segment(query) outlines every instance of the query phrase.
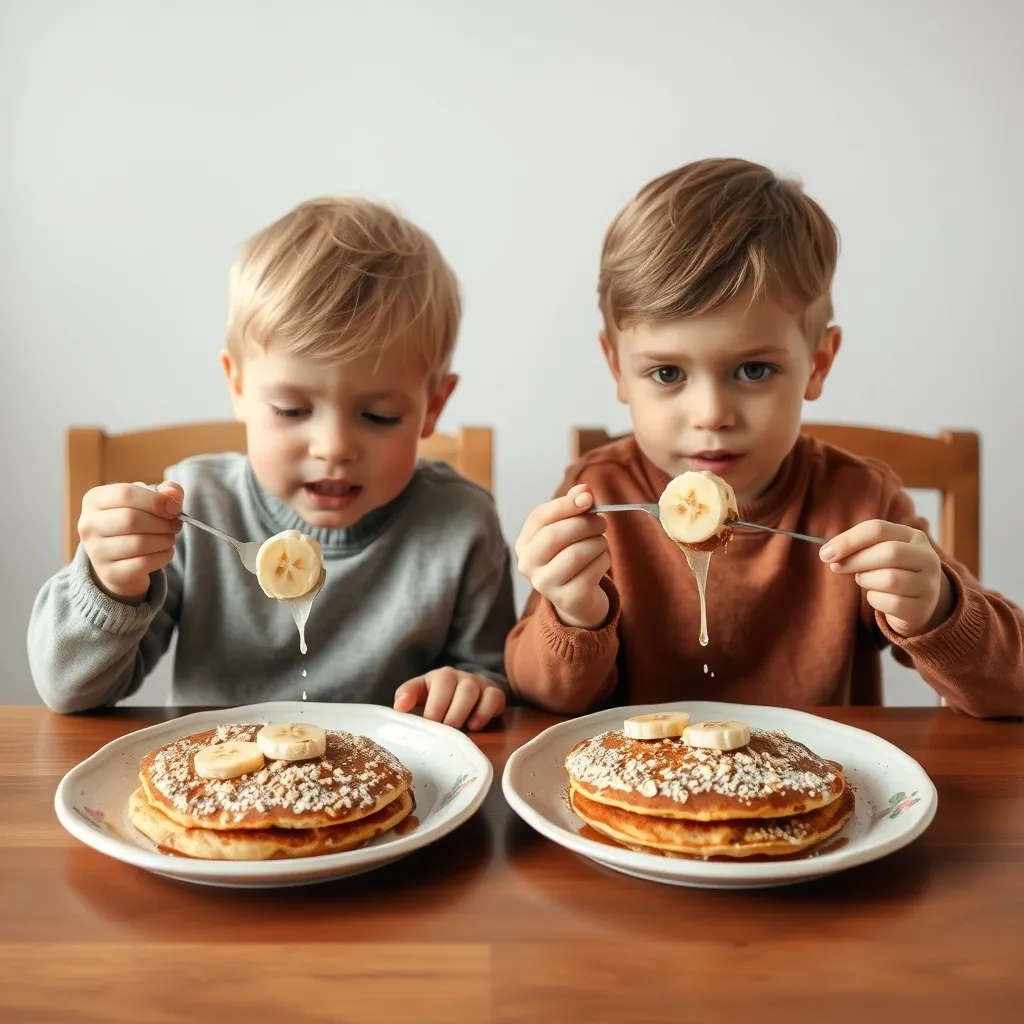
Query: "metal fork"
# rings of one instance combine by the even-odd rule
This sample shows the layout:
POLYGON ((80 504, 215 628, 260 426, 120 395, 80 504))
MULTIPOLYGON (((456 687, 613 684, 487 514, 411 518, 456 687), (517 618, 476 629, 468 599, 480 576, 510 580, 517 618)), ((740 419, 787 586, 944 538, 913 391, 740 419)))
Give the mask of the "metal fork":
MULTIPOLYGON (((183 521, 193 526, 206 531, 231 545, 235 548, 244 567, 253 574, 257 576, 256 559, 257 553, 262 545, 258 542, 248 542, 240 541, 183 512, 178 517, 183 521)), ((292 604, 310 600, 316 596, 325 583, 326 575, 325 565, 321 570, 320 576, 313 589, 297 598, 278 598, 282 603, 292 604)))
MULTIPOLYGON (((776 534, 821 545, 827 542, 825 538, 774 528, 738 519, 728 519, 725 524, 734 527, 752 529, 776 534)), ((598 513, 628 511, 642 511, 661 521, 659 505, 655 503, 639 503, 632 504, 594 505, 589 511, 593 513, 598 513)))
POLYGON ((261 546, 260 542, 245 542, 232 537, 183 512, 178 515, 182 521, 207 532, 230 544, 235 548, 244 567, 253 574, 257 574, 256 557, 261 546))
MULTIPOLYGON (((262 545, 260 542, 251 542, 241 541, 181 511, 178 516, 183 522, 207 532, 228 543, 234 547, 244 567, 253 574, 258 576, 256 562, 257 553, 262 545)), ((312 590, 299 598, 292 598, 280 599, 285 603, 291 603, 315 597, 324 584, 326 577, 326 569, 322 567, 320 578, 312 590)), ((157 485, 148 485, 151 490, 157 490, 157 485)))

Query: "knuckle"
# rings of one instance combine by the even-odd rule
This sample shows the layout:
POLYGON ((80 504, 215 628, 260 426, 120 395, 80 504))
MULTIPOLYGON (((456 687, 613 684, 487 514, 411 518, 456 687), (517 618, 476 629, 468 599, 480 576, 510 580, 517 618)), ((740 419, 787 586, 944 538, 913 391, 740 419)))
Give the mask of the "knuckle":
POLYGON ((134 488, 132 484, 127 483, 111 484, 108 498, 117 505, 128 506, 132 503, 134 488))

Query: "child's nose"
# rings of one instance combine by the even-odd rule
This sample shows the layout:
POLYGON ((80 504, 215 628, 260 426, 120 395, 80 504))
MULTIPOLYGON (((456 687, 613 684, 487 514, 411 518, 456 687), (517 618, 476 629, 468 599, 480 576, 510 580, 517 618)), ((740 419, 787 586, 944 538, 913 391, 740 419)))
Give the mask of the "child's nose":
POLYGON ((713 384, 707 384, 691 390, 690 397, 692 402, 691 411, 694 427, 712 432, 734 425, 735 413, 726 390, 713 384))
POLYGON ((314 433, 310 446, 310 454, 315 458, 333 465, 338 465, 358 460, 360 452, 357 431, 350 426, 340 422, 324 422, 314 433))

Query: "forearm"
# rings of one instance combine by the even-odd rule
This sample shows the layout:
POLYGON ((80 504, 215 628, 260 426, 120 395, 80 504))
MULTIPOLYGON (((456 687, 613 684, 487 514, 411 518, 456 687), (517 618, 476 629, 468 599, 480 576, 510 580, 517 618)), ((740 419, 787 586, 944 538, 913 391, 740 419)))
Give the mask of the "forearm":
POLYGON ((505 661, 512 692, 531 704, 558 714, 582 714, 592 709, 614 690, 617 678, 619 600, 614 587, 606 578, 601 584, 608 594, 610 607, 607 620, 600 628, 591 630, 569 627, 560 621, 552 605, 536 593, 532 594, 520 620, 510 634, 505 646, 505 661))

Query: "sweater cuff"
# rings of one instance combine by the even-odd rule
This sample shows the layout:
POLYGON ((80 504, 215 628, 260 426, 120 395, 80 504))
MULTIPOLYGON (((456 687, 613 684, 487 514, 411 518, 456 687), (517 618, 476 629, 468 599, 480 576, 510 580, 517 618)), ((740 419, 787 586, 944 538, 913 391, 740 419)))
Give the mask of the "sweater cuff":
POLYGON ((167 593, 166 575, 163 570, 150 574, 150 585, 145 601, 137 605, 128 604, 106 594, 98 586, 93 577, 90 563, 83 545, 79 544, 77 551, 69 567, 69 593, 72 606, 90 623, 100 630, 117 635, 127 635, 146 630, 158 610, 163 606, 167 593))
POLYGON ((617 590, 609 578, 605 577, 599 582, 609 599, 609 611, 604 623, 594 630, 565 625, 558 617, 552 604, 546 598, 542 598, 537 610, 541 634, 547 647, 563 661, 591 663, 615 647, 620 610, 620 603, 617 590))
POLYGON ((988 615, 988 608, 983 597, 965 586, 955 569, 943 562, 942 568, 951 582, 954 598, 954 607, 950 617, 930 631, 912 638, 904 638, 892 630, 883 613, 876 611, 876 622, 884 637, 894 646, 905 650, 919 669, 944 674, 951 668, 958 668, 972 656, 983 633, 988 615))

